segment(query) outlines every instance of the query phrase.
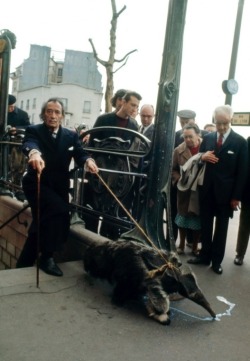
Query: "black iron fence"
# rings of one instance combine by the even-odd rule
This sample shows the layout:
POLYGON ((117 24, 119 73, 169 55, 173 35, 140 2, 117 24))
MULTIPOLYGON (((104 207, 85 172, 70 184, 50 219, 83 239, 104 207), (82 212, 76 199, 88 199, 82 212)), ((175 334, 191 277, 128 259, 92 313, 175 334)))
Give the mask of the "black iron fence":
MULTIPOLYGON (((132 130, 123 130, 134 137, 132 142, 125 141, 118 137, 112 137, 100 141, 95 138, 95 132, 99 132, 103 130, 99 127, 98 130, 93 129, 88 131, 93 139, 95 139, 92 147, 88 147, 88 150, 97 163, 99 167, 101 175, 112 191, 130 212, 136 221, 139 221, 146 194, 148 172, 150 160, 149 154, 150 150, 150 141, 142 135, 132 130)), ((100 183, 97 176, 84 172, 83 168, 78 168, 72 163, 70 174, 71 183, 70 190, 70 194, 72 210, 72 214, 77 215, 76 222, 80 217, 86 224, 86 228, 111 238, 117 238, 121 234, 133 228, 133 224, 113 197, 100 183)), ((22 141, 25 131, 19 128, 15 134, 11 134, 8 129, 0 141, 0 167, 1 171, 0 184, 0 194, 15 197, 21 201, 25 201, 25 197, 22 189, 22 179, 27 169, 28 162, 21 149, 22 141)), ((109 132, 114 127, 109 127, 109 132)), ((103 127, 105 131, 107 127, 103 127)))
POLYGON ((21 149, 22 139, 24 135, 24 130, 19 129, 15 134, 12 134, 8 131, 4 134, 0 143, 0 167, 1 171, 0 186, 0 194, 8 194, 12 196, 20 197, 22 193, 22 183, 21 185, 23 174, 25 173, 27 165, 27 160, 23 153, 21 149))

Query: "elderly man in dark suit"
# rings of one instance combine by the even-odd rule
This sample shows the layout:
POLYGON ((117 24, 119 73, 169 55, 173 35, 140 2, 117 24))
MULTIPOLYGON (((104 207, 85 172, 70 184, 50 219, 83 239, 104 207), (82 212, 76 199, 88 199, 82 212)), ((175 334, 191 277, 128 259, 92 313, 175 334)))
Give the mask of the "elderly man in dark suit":
POLYGON ((154 109, 153 105, 149 104, 143 104, 140 110, 141 125, 139 131, 150 140, 152 141, 154 133, 154 125, 153 121, 154 117, 154 109))
POLYGON ((233 131, 230 126, 233 115, 233 111, 230 105, 224 105, 216 108, 214 112, 214 121, 217 131, 204 136, 200 149, 203 154, 201 158, 203 162, 206 162, 206 167, 203 184, 200 188, 200 202, 201 234, 202 248, 198 257, 188 260, 188 263, 195 264, 202 264, 209 265, 212 261, 212 270, 216 273, 220 275, 223 271, 221 264, 223 260, 225 251, 229 218, 233 218, 233 211, 238 209, 246 179, 247 169, 247 142, 243 137, 233 131), (213 231, 214 220, 215 218, 215 226, 213 231))
POLYGON ((61 250, 62 245, 67 239, 70 223, 69 195, 70 177, 69 167, 72 159, 81 167, 85 164, 86 170, 95 173, 99 171, 94 161, 83 148, 76 132, 75 132, 61 126, 65 113, 63 104, 58 98, 51 98, 43 105, 41 113, 41 118, 44 124, 32 125, 26 128, 25 137, 23 141, 23 152, 29 158, 28 163, 28 170, 23 179, 23 190, 31 208, 33 220, 29 230, 28 237, 21 254, 17 262, 17 268, 29 267, 33 265, 36 259, 37 253, 37 239, 39 234, 41 256, 38 262, 41 269, 48 274, 56 276, 63 276, 62 272, 55 262, 53 256, 54 252, 61 250), (40 184, 39 200, 38 197, 38 181, 40 184), (39 204, 39 216, 38 220, 38 208, 39 204))

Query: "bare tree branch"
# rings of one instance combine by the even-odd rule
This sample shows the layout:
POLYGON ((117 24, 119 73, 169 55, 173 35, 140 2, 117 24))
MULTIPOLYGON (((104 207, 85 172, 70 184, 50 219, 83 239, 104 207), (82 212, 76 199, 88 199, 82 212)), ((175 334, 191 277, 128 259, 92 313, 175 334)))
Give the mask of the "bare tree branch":
POLYGON ((119 17, 122 12, 126 9, 126 5, 124 5, 124 7, 120 10, 121 11, 117 13, 117 19, 119 17))
POLYGON ((116 47, 116 40, 117 20, 118 18, 126 8, 125 4, 122 9, 117 12, 116 7, 116 0, 111 0, 112 12, 110 35, 109 57, 107 61, 103 60, 99 57, 93 42, 91 38, 89 39, 93 52, 94 57, 99 63, 105 67, 107 79, 105 93, 105 112, 111 112, 112 108, 110 101, 113 95, 114 85, 113 74, 126 65, 129 55, 138 50, 136 49, 129 52, 119 60, 120 59, 115 59, 116 47), (113 69, 116 62, 120 63, 124 61, 124 63, 118 69, 114 71, 113 69))
POLYGON ((121 59, 120 60, 116 59, 115 58, 114 62, 121 62, 125 60, 130 54, 137 51, 137 49, 135 49, 129 52, 121 59))
POLYGON ((92 47, 93 53, 94 56, 97 61, 97 62, 101 63, 105 68, 108 64, 107 62, 99 58, 93 42, 91 38, 90 37, 89 41, 92 47))
POLYGON ((128 57, 125 61, 120 67, 113 71, 113 75, 114 74, 124 66, 126 65, 128 59, 128 57))

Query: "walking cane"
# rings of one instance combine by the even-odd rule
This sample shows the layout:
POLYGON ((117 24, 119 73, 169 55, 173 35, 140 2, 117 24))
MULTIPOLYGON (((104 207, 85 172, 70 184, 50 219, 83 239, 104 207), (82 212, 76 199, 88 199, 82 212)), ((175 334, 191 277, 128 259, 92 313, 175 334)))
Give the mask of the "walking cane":
POLYGON ((37 172, 37 251, 37 257, 36 270, 36 287, 39 288, 39 257, 40 239, 40 176, 41 174, 37 172))

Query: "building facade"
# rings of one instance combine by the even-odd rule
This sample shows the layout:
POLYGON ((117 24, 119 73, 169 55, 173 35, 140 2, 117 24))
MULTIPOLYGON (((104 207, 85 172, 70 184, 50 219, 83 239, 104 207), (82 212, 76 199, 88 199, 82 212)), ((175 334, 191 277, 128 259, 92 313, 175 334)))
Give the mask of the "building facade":
POLYGON ((97 67, 97 63, 92 53, 70 50, 66 50, 64 56, 64 60, 56 60, 51 54, 51 47, 36 45, 30 45, 30 55, 10 76, 12 80, 12 94, 16 96, 17 100, 17 106, 26 111, 29 115, 31 124, 37 124, 41 121, 39 116, 41 109, 43 103, 51 97, 57 97, 61 99, 65 106, 66 113, 64 122, 64 126, 68 127, 73 129, 84 123, 91 129, 96 119, 102 111, 101 104, 103 95, 102 82, 102 77, 97 67))

